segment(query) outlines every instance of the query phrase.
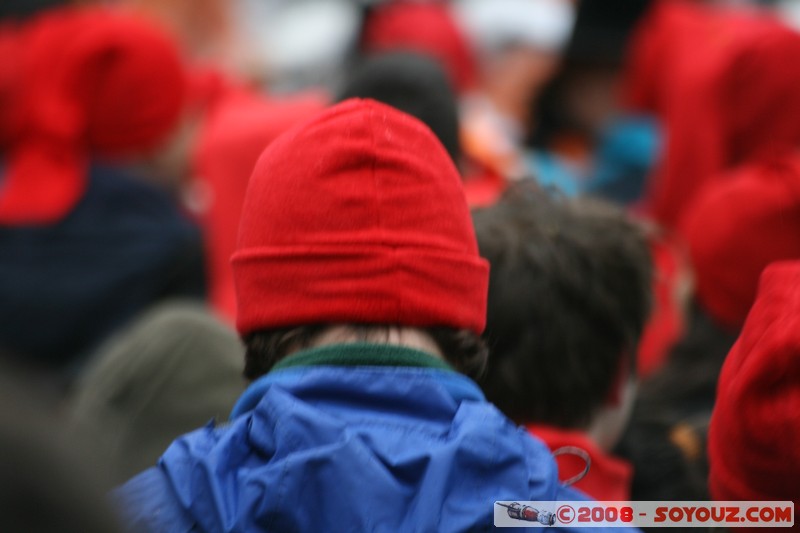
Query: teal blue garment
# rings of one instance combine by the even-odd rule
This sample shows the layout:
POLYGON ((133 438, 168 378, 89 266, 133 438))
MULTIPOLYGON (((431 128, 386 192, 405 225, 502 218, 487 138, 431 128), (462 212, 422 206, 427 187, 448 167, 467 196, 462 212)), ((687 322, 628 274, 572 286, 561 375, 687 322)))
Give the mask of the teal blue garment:
POLYGON ((175 440, 156 466, 138 476, 116 491, 131 525, 152 533, 225 532, 317 532, 360 531, 411 532, 492 531, 495 500, 587 500, 587 496, 559 484, 555 462, 545 445, 514 425, 486 400, 474 382, 427 354, 400 347, 368 345, 345 345, 318 349, 290 357, 281 366, 253 383, 237 404, 230 424, 219 427, 207 426, 175 440))
POLYGON ((645 191, 646 182, 659 156, 661 148, 661 130, 656 120, 647 116, 627 115, 615 119, 606 129, 602 136, 595 157, 592 173, 585 180, 585 193, 625 205, 630 204, 642 198, 645 191))
POLYGON ((661 148, 661 130, 656 120, 649 116, 624 115, 612 120, 601 136, 592 159, 592 164, 588 173, 557 154, 541 150, 530 151, 525 154, 525 164, 530 173, 543 188, 554 190, 567 197, 572 197, 584 194, 601 197, 618 204, 627 205, 641 199, 645 191, 646 182, 659 156, 661 148))
POLYGON ((573 197, 580 194, 582 177, 576 168, 556 154, 540 150, 536 150, 525 153, 525 164, 530 173, 541 187, 557 191, 564 196, 573 197))

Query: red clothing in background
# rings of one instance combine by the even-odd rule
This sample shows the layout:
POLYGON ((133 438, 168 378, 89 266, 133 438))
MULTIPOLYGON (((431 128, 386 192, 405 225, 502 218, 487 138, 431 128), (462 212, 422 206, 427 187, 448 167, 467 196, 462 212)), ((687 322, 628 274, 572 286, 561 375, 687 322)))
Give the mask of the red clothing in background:
POLYGON ((706 311, 719 323, 736 332, 741 328, 755 299, 759 278, 765 267, 774 261, 800 259, 800 155, 793 153, 785 156, 747 165, 726 174, 703 188, 687 209, 679 228, 685 237, 694 267, 697 299, 706 311))
POLYGON ((754 11, 726 10, 680 0, 665 0, 658 3, 641 23, 634 38, 625 91, 628 103, 637 109, 656 113, 663 123, 666 135, 664 154, 649 186, 648 205, 650 214, 663 225, 673 229, 681 214, 700 187, 723 171, 745 162, 783 152, 800 144, 800 69, 790 67, 800 55, 800 35, 769 16, 754 11))
POLYGON ((459 93, 464 93, 474 86, 476 75, 476 63, 469 42, 456 22, 447 3, 441 2, 396 1, 377 6, 372 10, 365 21, 361 45, 366 53, 391 52, 402 50, 419 53, 430 57, 439 62, 448 75, 454 89, 459 93))
POLYGON ((720 375, 717 399, 709 430, 708 453, 710 465, 709 486, 712 497, 717 501, 734 500, 794 500, 795 531, 798 523, 800 484, 800 358, 800 264, 794 261, 775 263, 764 271, 759 284, 758 295, 737 342, 728 354, 720 375))
MULTIPOLYGON (((558 428, 548 426, 530 425, 526 428, 534 435, 540 439, 554 452, 562 447, 571 446, 581 448, 587 452, 591 460, 590 468, 587 474, 573 486, 597 500, 616 501, 628 501, 630 497, 633 469, 630 464, 603 451, 583 432, 558 428)), ((555 458, 559 469, 559 478, 564 481, 580 473, 585 467, 585 462, 579 457, 568 453, 555 458)))
POLYGON ((662 234, 650 238, 650 248, 654 269, 652 285, 653 295, 653 303, 649 318, 640 338, 638 349, 636 372, 639 378, 644 379, 660 370, 667 361, 672 348, 682 337, 685 331, 685 308, 690 297, 692 284, 691 270, 687 255, 675 239, 662 234))
POLYGON ((210 299, 217 312, 232 323, 236 314, 236 302, 230 260, 236 248, 240 214, 249 178, 260 155, 276 137, 291 127, 323 110, 327 102, 322 94, 307 94, 284 99, 272 99, 246 92, 237 91, 217 102, 203 126, 195 149, 194 162, 195 173, 204 185, 210 200, 209 209, 201 221, 205 235, 210 299))

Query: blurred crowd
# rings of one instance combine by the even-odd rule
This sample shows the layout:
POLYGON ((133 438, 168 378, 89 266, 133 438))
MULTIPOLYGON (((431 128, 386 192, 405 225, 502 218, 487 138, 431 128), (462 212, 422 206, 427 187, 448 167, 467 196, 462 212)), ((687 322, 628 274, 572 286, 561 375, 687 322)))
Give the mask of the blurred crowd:
POLYGON ((800 0, 4 0, 0 7, 0 448, 0 530, 10 532, 424 530, 485 530, 494 499, 536 500, 535 493, 513 493, 516 468, 531 486, 541 464, 553 464, 553 481, 576 497, 603 500, 792 500, 800 506, 800 66, 800 0), (444 474, 438 437, 425 441, 445 419, 467 444, 446 463, 469 472, 444 474), (425 497, 444 513, 488 501, 472 522, 426 522, 425 497), (460 377, 403 388, 407 367, 443 367, 460 377), (328 377, 288 378, 297 365, 351 368, 328 377), (374 478, 385 475, 421 498, 402 502, 374 478), (355 378, 373 366, 402 368, 395 378, 355 378), (386 522, 378 504, 404 515, 405 522, 386 522), (298 504, 316 508, 314 520, 286 510, 298 504), (376 485, 371 494, 353 495, 349 482, 376 485), (395 434, 369 432, 401 420, 405 430, 395 434), (339 516, 334 501, 355 509, 339 516), (315 427, 315 408, 329 418, 315 427), (374 453, 348 447, 353 438, 374 453), (435 365, 417 352, 439 354, 435 365), (437 474, 450 484, 430 485, 437 474))

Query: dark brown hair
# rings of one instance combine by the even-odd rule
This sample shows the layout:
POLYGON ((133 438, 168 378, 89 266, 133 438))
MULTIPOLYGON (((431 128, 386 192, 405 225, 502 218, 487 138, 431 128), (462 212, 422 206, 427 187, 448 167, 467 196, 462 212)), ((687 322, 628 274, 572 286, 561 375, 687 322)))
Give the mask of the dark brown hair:
POLYGON ((521 423, 539 423, 571 428, 585 427, 607 398, 626 356, 633 365, 639 338, 649 314, 651 299, 651 259, 643 230, 616 208, 596 201, 559 198, 526 184, 521 184, 509 190, 497 205, 474 213, 480 252, 491 263, 486 336, 491 352, 489 366, 481 385, 488 398, 511 418, 521 423))
MULTIPOLYGON (((246 348, 244 377, 253 380, 265 374, 278 362, 289 354, 309 347, 318 336, 331 326, 322 324, 292 327, 257 331, 244 337, 246 348)), ((432 338, 448 363, 458 371, 470 377, 477 378, 482 374, 486 366, 488 351, 482 338, 470 330, 445 327, 428 327, 421 330, 432 338)), ((349 325, 357 339, 375 343, 376 334, 384 330, 388 334, 389 326, 377 325, 354 324, 349 325)))

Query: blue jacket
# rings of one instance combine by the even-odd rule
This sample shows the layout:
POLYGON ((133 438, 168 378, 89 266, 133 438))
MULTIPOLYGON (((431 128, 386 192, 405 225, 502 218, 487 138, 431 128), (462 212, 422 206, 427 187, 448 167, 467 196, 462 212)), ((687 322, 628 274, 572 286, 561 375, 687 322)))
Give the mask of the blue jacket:
POLYGON ((492 529, 495 500, 586 500, 587 496, 559 485, 556 466, 548 448, 511 422, 486 400, 474 382, 427 354, 400 347, 360 344, 320 348, 291 356, 251 385, 236 405, 231 423, 220 427, 209 426, 176 439, 156 466, 137 476, 117 491, 129 520, 143 531, 184 533, 203 532, 383 531, 390 532, 443 531, 484 531, 492 529))

